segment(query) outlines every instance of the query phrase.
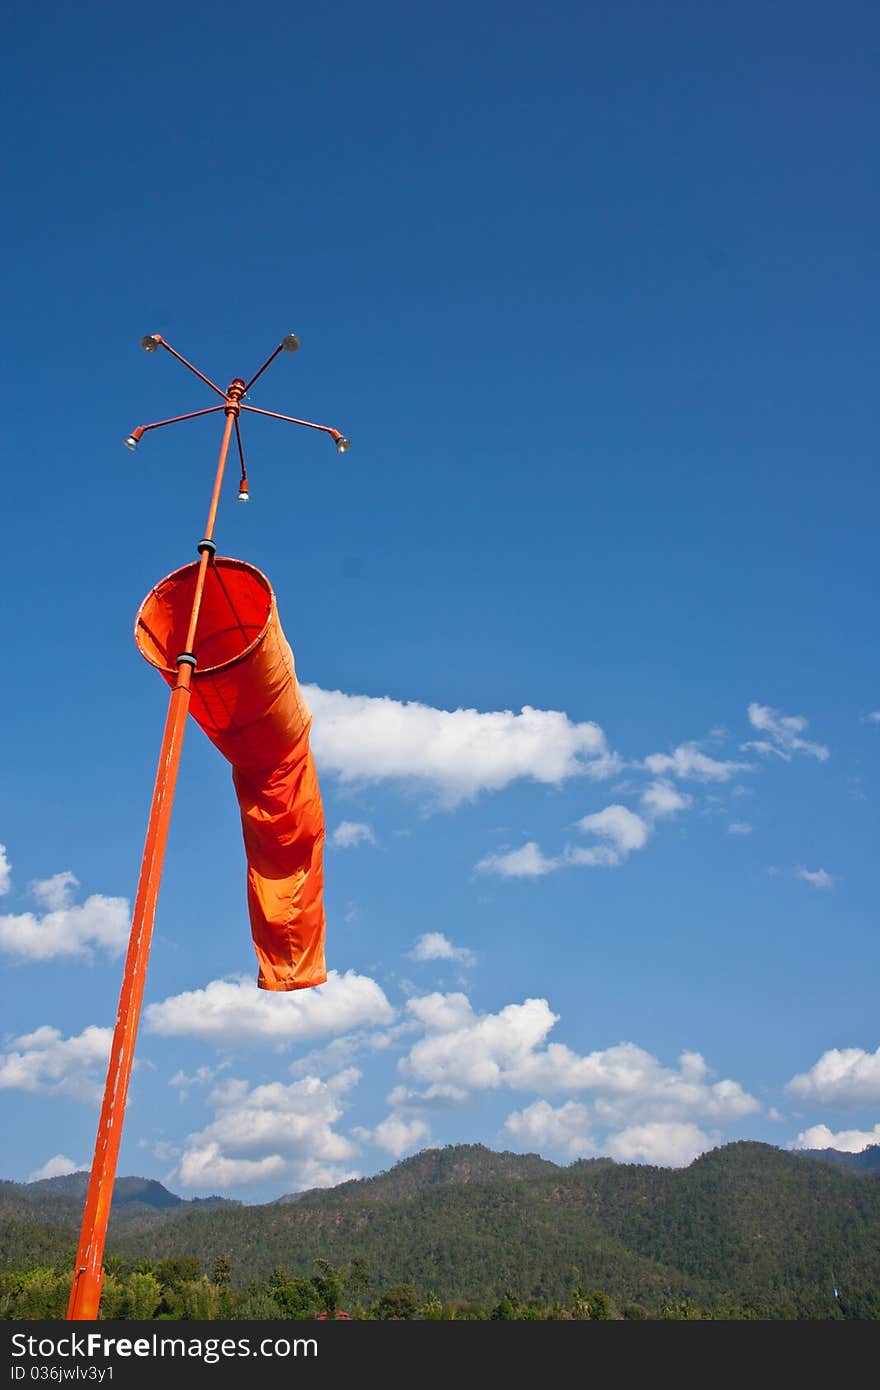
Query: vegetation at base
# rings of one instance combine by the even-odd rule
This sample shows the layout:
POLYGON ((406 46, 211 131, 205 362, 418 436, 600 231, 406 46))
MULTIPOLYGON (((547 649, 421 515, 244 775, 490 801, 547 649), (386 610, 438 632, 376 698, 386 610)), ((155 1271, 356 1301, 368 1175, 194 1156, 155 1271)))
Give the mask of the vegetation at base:
MULTIPOLYGON (((796 1317, 795 1310, 772 1299, 748 1299, 705 1308, 692 1299, 664 1298, 650 1306, 630 1301, 619 1305, 602 1289, 587 1290, 577 1282, 566 1300, 548 1300, 508 1290, 496 1303, 467 1299, 441 1300, 434 1291, 420 1292, 412 1283, 395 1283, 371 1295, 372 1277, 364 1261, 357 1257, 346 1269, 318 1259, 312 1276, 293 1276, 279 1265, 267 1280, 236 1289, 232 1283, 232 1263, 227 1255, 221 1254, 210 1275, 201 1272, 197 1259, 187 1257, 141 1262, 129 1270, 117 1259, 108 1260, 101 1303, 101 1318, 111 1320, 163 1320, 184 1321, 285 1320, 304 1321, 323 1317, 386 1321, 391 1320, 441 1321, 462 1320, 775 1320, 796 1317)), ((22 1272, 10 1271, 0 1274, 0 1320, 63 1320, 70 1289, 70 1272, 50 1267, 39 1267, 22 1272)), ((880 1316, 880 1310, 853 1312, 839 1305, 828 1316, 880 1316)))
MULTIPOLYGON (((351 1316, 384 1319, 523 1319, 880 1318, 880 1185, 872 1174, 804 1158, 762 1144, 737 1143, 712 1151, 681 1171, 593 1159, 561 1167, 533 1155, 497 1154, 476 1145, 425 1151, 378 1176, 256 1207, 219 1201, 192 1204, 132 1187, 130 1202, 114 1209, 101 1316, 117 1318, 220 1319, 334 1316, 341 1308, 351 1316)), ((0 1317, 60 1318, 66 1305, 82 1200, 69 1192, 31 1192, 38 1185, 0 1184, 0 1317)))

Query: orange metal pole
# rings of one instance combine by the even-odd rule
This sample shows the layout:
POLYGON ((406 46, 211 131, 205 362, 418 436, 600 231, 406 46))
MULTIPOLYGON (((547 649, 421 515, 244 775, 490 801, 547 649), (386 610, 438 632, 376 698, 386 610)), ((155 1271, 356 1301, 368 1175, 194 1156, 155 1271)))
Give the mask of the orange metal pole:
MULTIPOLYGON (((104 1274, 103 1256, 153 927, 189 703, 194 661, 193 650, 206 574, 214 546, 200 543, 200 561, 183 661, 179 661, 177 679, 171 694, 159 758, 103 1099, 68 1308, 67 1320, 97 1319, 104 1274)), ((204 539, 211 543, 232 431, 245 383, 236 380, 228 389, 225 425, 204 539)))

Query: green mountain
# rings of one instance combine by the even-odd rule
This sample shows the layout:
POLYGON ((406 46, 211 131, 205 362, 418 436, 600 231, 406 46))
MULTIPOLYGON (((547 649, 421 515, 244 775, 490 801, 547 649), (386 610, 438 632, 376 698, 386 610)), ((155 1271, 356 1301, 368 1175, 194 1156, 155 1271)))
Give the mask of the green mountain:
MULTIPOLYGON (((116 1180, 114 1187, 114 1205, 129 1206, 135 1202, 158 1209, 176 1207, 184 1204, 181 1198, 172 1193, 157 1181, 136 1177, 123 1177, 116 1180)), ((88 1171, 80 1171, 62 1176, 41 1180, 23 1185, 36 1201, 43 1195, 49 1196, 74 1197, 82 1204, 86 1196, 89 1178, 88 1171)))
POLYGON ((831 1163, 873 1176, 880 1176, 880 1143, 866 1147, 862 1152, 853 1153, 841 1151, 832 1148, 820 1150, 802 1150, 798 1152, 803 1156, 831 1163))
MULTIPOLYGON (((108 1249, 129 1267, 137 1261, 195 1257, 209 1271, 219 1255, 229 1255, 236 1286, 266 1279, 279 1264, 292 1275, 312 1274, 316 1257, 347 1267, 355 1257, 367 1262, 374 1291, 409 1282, 424 1296, 432 1290, 442 1299, 470 1299, 490 1306, 510 1290, 519 1299, 567 1300, 576 1286, 604 1289, 618 1306, 634 1302, 653 1309, 670 1300, 690 1299, 706 1308, 752 1310, 760 1316, 839 1317, 832 1289, 837 1284, 849 1316, 880 1317, 880 1185, 863 1173, 756 1143, 733 1143, 701 1156, 686 1169, 668 1169, 598 1160, 561 1167, 535 1155, 497 1154, 476 1144, 425 1151, 375 1177, 258 1206, 182 1203, 150 1207, 138 1200, 115 1207, 108 1249)), ((21 1267, 23 1258, 44 1264, 72 1259, 75 1232, 56 1205, 76 1200, 58 1192, 21 1194, 39 1185, 0 1184, 0 1268, 21 1267)))
MULTIPOLYGON (((474 1181, 512 1180, 542 1177, 562 1171, 558 1165, 535 1154, 520 1154, 507 1151, 496 1152, 479 1145, 458 1145, 422 1151, 400 1162, 393 1168, 371 1178, 349 1181, 331 1190, 342 1199, 374 1201, 392 1201, 410 1197, 422 1189, 438 1185, 463 1184, 474 1181)), ((301 1200, 305 1194, 290 1194, 277 1199, 281 1203, 301 1200)), ((610 1159, 594 1161, 612 1163, 610 1159)))
MULTIPOLYGON (((79 1172, 25 1184, 0 1180, 0 1222, 32 1221, 79 1230, 89 1178, 87 1171, 79 1172)), ((157 1181, 138 1177, 121 1177, 115 1181, 111 1223, 114 1229, 142 1227, 184 1212, 209 1209, 225 1206, 238 1207, 240 1203, 221 1197, 185 1200, 174 1194, 157 1181)))

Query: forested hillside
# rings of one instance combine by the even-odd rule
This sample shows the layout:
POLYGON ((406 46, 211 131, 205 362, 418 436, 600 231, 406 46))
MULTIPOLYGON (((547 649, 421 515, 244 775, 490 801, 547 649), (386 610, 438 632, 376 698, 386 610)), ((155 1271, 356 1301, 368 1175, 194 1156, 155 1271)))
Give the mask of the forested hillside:
MULTIPOLYGON (((737 1316, 811 1317, 880 1316, 880 1185, 867 1172, 803 1158, 764 1144, 738 1142, 708 1153, 683 1170, 593 1160, 560 1167, 534 1155, 498 1154, 476 1145, 426 1151, 373 1178, 254 1207, 221 1201, 181 1202, 159 1185, 126 1180, 114 1209, 107 1261, 119 1273, 189 1259, 188 1269, 210 1273, 220 1260, 233 1288, 244 1290, 272 1279, 312 1278, 318 1260, 338 1269, 361 1269, 361 1298, 376 1298, 390 1286, 412 1285, 420 1299, 460 1300, 489 1309, 505 1299, 567 1305, 577 1290, 603 1290, 615 1307, 637 1306, 649 1311, 685 1302, 737 1316)), ((46 1184, 1 1184, 0 1189, 0 1268, 21 1272, 34 1265, 69 1269, 82 1199, 46 1184)))

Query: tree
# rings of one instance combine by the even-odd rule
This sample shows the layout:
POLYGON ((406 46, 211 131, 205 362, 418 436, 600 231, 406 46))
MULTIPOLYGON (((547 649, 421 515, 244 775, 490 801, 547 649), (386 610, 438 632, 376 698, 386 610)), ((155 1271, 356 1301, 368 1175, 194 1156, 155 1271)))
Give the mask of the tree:
POLYGON ((570 1302, 570 1308, 571 1316, 577 1320, 587 1320, 590 1316, 590 1310, 589 1297, 578 1281, 573 1291, 570 1302))
POLYGON ((374 1309, 376 1318, 380 1320, 408 1320, 414 1317, 419 1305, 418 1296, 414 1287, 410 1284, 396 1284, 386 1290, 378 1301, 374 1309))
POLYGON ((276 1283, 271 1290, 273 1298, 279 1308, 282 1317, 292 1320, 310 1318, 323 1307, 314 1280, 301 1277, 287 1280, 283 1283, 276 1283))
POLYGON ((43 1320, 64 1318, 69 1288, 69 1276, 59 1276, 54 1268, 37 1267, 21 1276, 14 1306, 14 1317, 18 1319, 43 1320))
POLYGON ((232 1318, 236 1320, 273 1320, 278 1318, 278 1305, 275 1299, 269 1294, 264 1286, 257 1285, 248 1290, 231 1314, 232 1318))
POLYGON ((127 1316, 128 1297, 127 1286, 125 1282, 110 1271, 106 1269, 100 1297, 100 1318, 110 1320, 121 1319, 127 1316))
POLYGON ((485 1320, 486 1314, 482 1306, 474 1300, 456 1300, 451 1307, 451 1312, 453 1320, 461 1321, 466 1320, 485 1320))
POLYGON ((215 1258, 213 1273, 213 1279, 218 1288, 223 1289, 227 1289, 231 1282, 232 1265, 230 1257, 228 1253, 222 1252, 215 1258))
POLYGON ((622 1305, 621 1312, 623 1318, 629 1320, 642 1320, 646 1319, 648 1315, 644 1307, 640 1304, 636 1302, 629 1302, 622 1305))
POLYGON ((702 1320, 702 1310, 690 1300, 686 1298, 678 1300, 668 1300, 661 1305, 659 1315, 662 1320, 702 1320))
POLYGON ((587 1304, 589 1320, 609 1320, 611 1316, 611 1307, 609 1297, 601 1290, 594 1290, 588 1297, 587 1304))
POLYGON ((148 1320, 152 1318, 162 1299, 162 1288, 152 1272, 141 1272, 135 1271, 129 1276, 126 1289, 126 1310, 124 1316, 132 1320, 148 1320))
POLYGON ((320 1309, 330 1314, 335 1313, 341 1301, 342 1283, 342 1272, 325 1259, 319 1258, 313 1261, 318 1270, 317 1274, 313 1276, 311 1281, 315 1289, 320 1309))
POLYGON ((544 1310, 541 1304, 537 1300, 533 1299, 528 1303, 522 1305, 517 1311, 516 1316, 518 1320, 544 1320, 544 1310))
POLYGON ((442 1320, 444 1312, 443 1304, 434 1292, 430 1292, 421 1307, 418 1311, 418 1315, 421 1320, 442 1320))
POLYGON ((179 1256, 162 1259, 155 1265, 155 1273, 160 1282, 168 1288, 173 1289, 184 1283, 197 1279, 200 1272, 200 1263, 198 1258, 187 1256, 179 1256))
POLYGON ((354 1302, 362 1302, 368 1295, 372 1282, 369 1267, 366 1260, 360 1256, 355 1256, 351 1261, 344 1279, 346 1295, 354 1302))

